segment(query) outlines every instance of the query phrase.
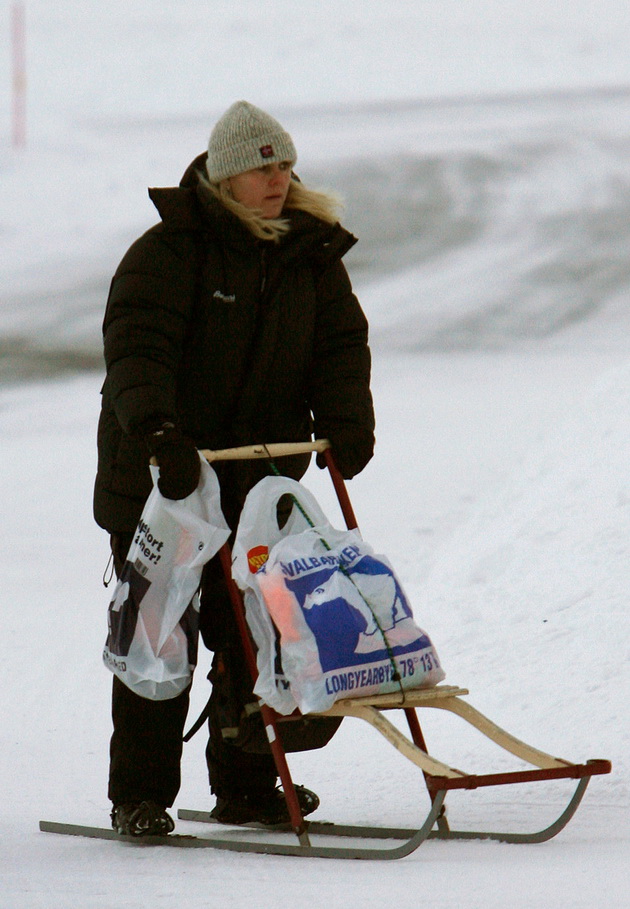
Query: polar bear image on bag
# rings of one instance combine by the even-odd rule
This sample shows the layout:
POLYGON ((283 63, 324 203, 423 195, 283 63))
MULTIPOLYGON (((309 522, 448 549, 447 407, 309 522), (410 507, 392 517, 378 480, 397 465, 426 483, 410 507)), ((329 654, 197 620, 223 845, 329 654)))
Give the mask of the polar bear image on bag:
POLYGON ((417 647, 423 634, 414 623, 411 610, 402 589, 389 565, 366 554, 350 566, 337 566, 315 571, 296 579, 285 579, 286 584, 298 601, 308 625, 316 638, 323 671, 358 662, 357 657, 369 654, 371 659, 393 647, 405 649, 412 644, 417 647))

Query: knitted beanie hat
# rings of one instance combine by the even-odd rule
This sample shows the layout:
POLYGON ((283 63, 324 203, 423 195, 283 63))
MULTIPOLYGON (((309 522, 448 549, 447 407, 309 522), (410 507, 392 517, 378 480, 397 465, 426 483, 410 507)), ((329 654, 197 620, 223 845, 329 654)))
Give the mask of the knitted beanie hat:
POLYGON ((208 177, 212 183, 217 183, 224 179, 267 164, 289 161, 293 164, 297 159, 297 154, 291 137, 273 117, 246 101, 238 101, 231 106, 217 122, 210 136, 208 148, 207 169, 208 177))

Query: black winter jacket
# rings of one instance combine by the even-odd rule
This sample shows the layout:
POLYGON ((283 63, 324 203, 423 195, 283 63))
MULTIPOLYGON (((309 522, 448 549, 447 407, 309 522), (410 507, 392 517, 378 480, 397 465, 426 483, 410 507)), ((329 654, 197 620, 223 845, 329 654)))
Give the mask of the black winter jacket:
MULTIPOLYGON (((95 521, 111 532, 134 530, 151 486, 145 433, 166 419, 172 421, 201 448, 218 448, 264 442, 309 440, 312 435, 331 438, 342 471, 348 478, 363 468, 373 454, 374 417, 370 389, 370 355, 367 340, 367 324, 340 259, 357 240, 339 225, 331 226, 304 212, 288 211, 292 230, 278 243, 259 241, 198 182, 197 171, 205 156, 200 156, 189 168, 179 187, 148 191, 162 219, 130 247, 112 279, 103 328, 106 371, 98 433, 98 464, 94 500, 95 521)), ((223 467, 222 484, 241 486, 239 500, 262 473, 259 461, 223 467)), ((302 459, 286 459, 282 471, 299 478, 307 467, 302 459)))

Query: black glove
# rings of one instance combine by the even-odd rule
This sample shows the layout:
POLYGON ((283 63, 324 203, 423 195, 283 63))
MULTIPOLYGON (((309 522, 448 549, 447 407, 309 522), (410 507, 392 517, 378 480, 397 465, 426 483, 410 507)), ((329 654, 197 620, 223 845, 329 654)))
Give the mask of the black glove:
MULTIPOLYGON (((362 471, 373 456, 374 448, 374 436, 372 432, 355 428, 345 428, 341 430, 332 431, 328 433, 322 432, 317 433, 317 438, 327 438, 331 442, 333 459, 343 478, 349 480, 362 471)), ((318 454, 316 460, 317 465, 321 468, 325 467, 325 459, 323 454, 318 454)))
POLYGON ((146 439, 150 454, 155 458, 160 469, 160 475, 158 481, 158 490, 167 498, 177 500, 185 498, 197 489, 199 483, 201 468, 200 458, 194 442, 183 434, 171 423, 164 423, 161 427, 147 434, 146 439))

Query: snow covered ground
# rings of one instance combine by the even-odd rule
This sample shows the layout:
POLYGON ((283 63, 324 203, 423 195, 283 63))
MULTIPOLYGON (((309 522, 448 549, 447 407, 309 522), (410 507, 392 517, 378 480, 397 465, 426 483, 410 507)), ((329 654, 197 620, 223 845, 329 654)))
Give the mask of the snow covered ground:
MULTIPOLYGON (((0 740, 0 909, 104 909, 121 902, 140 907, 374 907, 384 905, 536 909, 626 905, 629 880, 628 566, 630 557, 628 267, 630 91, 630 7, 615 0, 596 10, 588 2, 378 2, 113 2, 28 0, 29 117, 27 149, 11 149, 8 86, 0 85, 0 175, 3 203, 0 213, 0 496, 3 518, 0 606, 5 644, 0 740), (100 663, 108 595, 101 584, 108 542, 90 518, 99 383, 99 325, 109 276, 130 241, 154 221, 145 185, 172 184, 203 145, 215 116, 240 96, 276 112, 297 140, 302 178, 332 186, 348 196, 347 224, 362 238, 349 264, 373 328, 379 453, 349 488, 365 538, 390 556, 445 665, 448 683, 469 687, 471 703, 530 743, 569 759, 610 758, 614 773, 593 780, 575 820, 558 838, 542 846, 430 842, 407 859, 389 865, 136 848, 39 834, 39 818, 107 825, 106 783, 110 676, 100 663)), ((370 730, 353 720, 321 751, 290 758, 294 776, 322 795, 321 819, 413 826, 427 808, 418 773, 370 730)), ((449 797, 449 817, 459 826, 532 829, 557 814, 571 787, 562 783, 449 797)), ((513 763, 453 718, 428 715, 424 729, 435 755, 472 771, 508 769, 513 763)), ((201 735, 186 747, 179 807, 209 807, 201 735)), ((322 473, 313 469, 306 482, 334 514, 322 473)), ((193 712, 207 696, 203 661, 193 689, 193 712)), ((9 42, 0 45, 3 72, 8 72, 9 42)), ((8 34, 9 2, 5 2, 0 35, 8 34)))

